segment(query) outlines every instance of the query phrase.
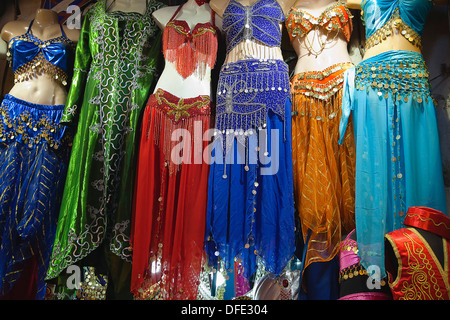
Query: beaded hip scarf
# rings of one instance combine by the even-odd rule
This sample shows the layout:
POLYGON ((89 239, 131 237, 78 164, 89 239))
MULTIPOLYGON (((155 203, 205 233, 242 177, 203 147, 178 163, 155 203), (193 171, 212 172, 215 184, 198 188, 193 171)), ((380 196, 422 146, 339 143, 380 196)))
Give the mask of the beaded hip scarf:
POLYGON ((377 91, 378 96, 383 97, 387 99, 391 96, 393 100, 408 102, 411 99, 415 99, 418 103, 434 101, 430 93, 429 76, 425 63, 422 57, 417 55, 406 57, 391 57, 388 59, 382 59, 362 61, 356 68, 355 81, 355 85, 356 89, 362 91, 366 89, 368 93, 370 88, 377 91))
POLYGON ((267 60, 249 59, 233 63, 228 63, 222 67, 219 80, 217 92, 216 121, 216 128, 223 134, 237 136, 246 136, 258 128, 260 130, 266 127, 267 115, 269 109, 279 116, 284 122, 285 114, 285 104, 290 95, 289 90, 290 86, 288 65, 283 60, 267 60))
MULTIPOLYGON (((149 126, 147 129, 147 138, 152 134, 154 143, 159 147, 164 155, 166 165, 168 165, 170 174, 178 171, 180 167, 180 163, 176 163, 171 158, 171 154, 174 149, 180 142, 180 138, 189 139, 184 142, 189 144, 194 143, 194 139, 200 139, 200 143, 203 143, 203 137, 204 131, 209 129, 210 121, 210 97, 206 95, 190 98, 179 98, 162 89, 157 89, 155 93, 148 98, 147 106, 152 108, 154 113, 153 124, 150 124, 150 119, 148 120, 149 126), (195 136, 194 132, 197 125, 200 132, 200 137, 195 136), (187 129, 187 133, 182 131, 187 129), (188 136, 183 136, 183 134, 188 134, 188 136)), ((193 163, 190 158, 191 154, 186 152, 183 157, 183 163, 193 163)))
POLYGON ((29 148, 33 148, 42 143, 48 143, 48 146, 55 150, 69 142, 69 136, 64 135, 66 128, 59 123, 65 105, 44 105, 36 104, 19 99, 7 93, 0 106, 0 142, 12 143, 14 141, 22 143, 29 148))

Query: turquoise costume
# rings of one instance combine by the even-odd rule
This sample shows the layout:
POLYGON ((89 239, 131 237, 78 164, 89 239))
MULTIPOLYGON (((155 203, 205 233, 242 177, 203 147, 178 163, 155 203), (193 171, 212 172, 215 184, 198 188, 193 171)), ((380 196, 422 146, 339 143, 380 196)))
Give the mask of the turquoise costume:
MULTIPOLYGON (((427 68, 421 53, 397 50, 385 52, 364 60, 346 73, 344 83, 343 115, 341 121, 340 133, 342 139, 350 112, 353 112, 353 120, 357 155, 356 159, 355 206, 356 232, 361 263, 367 269, 371 266, 378 266, 381 278, 385 276, 384 261, 384 234, 403 227, 403 219, 408 208, 412 206, 427 206, 446 213, 446 205, 440 149, 434 102, 431 96, 427 68)), ((382 41, 392 33, 397 31, 415 46, 421 48, 421 36, 426 18, 433 4, 427 0, 368 0, 362 2, 367 41, 366 48, 373 46, 382 41)))

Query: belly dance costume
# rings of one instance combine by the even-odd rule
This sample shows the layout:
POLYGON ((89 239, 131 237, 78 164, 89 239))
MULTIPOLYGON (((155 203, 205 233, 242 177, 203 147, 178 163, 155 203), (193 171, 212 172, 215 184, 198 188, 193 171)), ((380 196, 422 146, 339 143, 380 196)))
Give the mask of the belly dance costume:
MULTIPOLYGON (((66 128, 59 124, 65 105, 42 105, 28 102, 7 94, 0 105, 0 195, 0 279, 1 297, 16 290, 14 285, 28 281, 28 289, 19 293, 21 299, 44 299, 46 285, 44 279, 48 265, 54 239, 59 209, 70 151, 71 135, 66 133, 66 128), (33 286, 35 286, 26 298, 23 294, 33 286)), ((44 41, 34 36, 31 30, 32 21, 26 33, 11 39, 8 45, 7 57, 11 61, 16 83, 31 79, 37 75, 46 74, 66 85, 69 77, 69 71, 73 65, 74 43, 66 37, 61 26, 62 36, 44 41)))
MULTIPOLYGON (((136 144, 143 109, 150 93, 159 60, 161 33, 151 13, 164 5, 156 0, 147 0, 144 14, 134 12, 108 11, 107 0, 101 0, 96 2, 86 11, 75 55, 74 74, 61 121, 76 130, 67 175, 71 178, 66 180, 50 264, 47 274, 47 280, 65 283, 64 279, 68 273, 64 271, 71 265, 77 265, 90 274, 90 267, 94 267, 94 273, 107 278, 106 297, 117 299, 131 299, 130 286, 132 254, 130 242, 136 159, 136 144)), ((57 285, 55 297, 73 295, 68 287, 57 285)))
POLYGON ((295 235, 292 176, 292 161, 290 137, 290 110, 288 66, 284 61, 276 59, 261 59, 253 57, 250 53, 255 52, 255 42, 273 48, 279 48, 281 40, 280 24, 285 20, 281 7, 275 0, 260 0, 249 6, 244 6, 234 0, 231 0, 224 13, 223 29, 226 36, 227 54, 238 45, 245 44, 249 54, 237 62, 226 63, 221 69, 217 91, 216 130, 209 183, 205 249, 209 257, 209 262, 215 266, 219 262, 224 265, 225 270, 233 270, 235 259, 238 264, 236 268, 245 278, 252 274, 260 261, 268 272, 279 274, 293 255, 295 248, 295 235))
MULTIPOLYGON (((159 87, 148 100, 143 119, 136 179, 136 194, 133 215, 133 231, 132 235, 133 255, 132 290, 137 298, 144 299, 158 297, 164 299, 196 299, 202 266, 207 196, 207 186, 209 163, 203 159, 203 151, 207 149, 209 141, 203 136, 210 129, 211 101, 207 94, 191 98, 180 98, 159 87)), ((182 6, 180 6, 166 26, 163 33, 163 51, 166 61, 173 62, 180 76, 184 78, 194 75, 206 79, 215 63, 218 45, 218 31, 214 24, 214 12, 212 12, 212 23, 199 23, 191 31, 186 21, 174 19, 182 6)))
MULTIPOLYGON (((446 205, 439 140, 434 103, 431 96, 427 69, 422 55, 416 52, 396 50, 382 53, 364 60, 346 74, 344 86, 343 113, 340 130, 343 137, 348 117, 352 111, 356 144, 355 211, 356 231, 361 262, 365 269, 372 264, 380 267, 382 277, 385 277, 384 260, 384 235, 389 232, 401 228, 406 210, 411 206, 427 206, 445 213, 446 205)), ((362 3, 366 33, 366 49, 383 41, 393 33, 398 32, 416 46, 421 47, 421 35, 427 14, 433 5, 432 1, 406 0, 397 1, 385 0, 374 1, 368 0, 362 3)))
MULTIPOLYGON (((322 262, 332 260, 339 251, 341 235, 350 232, 354 227, 354 185, 355 149, 353 133, 347 132, 342 145, 338 145, 344 73, 353 64, 346 62, 333 65, 321 71, 305 72, 294 75, 291 81, 292 107, 292 138, 294 177, 294 195, 296 207, 301 221, 303 238, 307 247, 304 262, 304 268, 314 262, 322 262)), ((320 28, 329 33, 343 34, 346 40, 350 40, 352 29, 351 13, 341 1, 327 8, 318 18, 298 8, 292 8, 286 23, 291 42, 297 37, 303 37, 316 28, 320 28)))

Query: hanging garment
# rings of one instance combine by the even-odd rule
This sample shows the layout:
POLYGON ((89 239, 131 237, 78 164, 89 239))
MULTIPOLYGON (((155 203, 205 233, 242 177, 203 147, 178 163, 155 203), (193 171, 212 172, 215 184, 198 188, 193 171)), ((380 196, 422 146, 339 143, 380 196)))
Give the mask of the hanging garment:
MULTIPOLYGON (((295 248, 295 233, 292 182, 292 157, 291 153, 289 81, 288 66, 284 61, 275 59, 255 59, 251 58, 227 63, 221 68, 217 92, 216 121, 216 133, 212 154, 212 160, 209 178, 205 247, 211 265, 224 264, 226 270, 233 270, 235 259, 238 263, 239 274, 247 278, 255 272, 259 259, 270 273, 279 274, 291 259, 295 248)), ((250 44, 248 48, 260 41, 270 48, 279 48, 281 37, 279 24, 285 20, 281 7, 275 0, 259 0, 249 7, 232 0, 224 12, 223 28, 225 32, 228 52, 242 42, 250 44)))
POLYGON ((28 277, 37 272, 35 296, 25 299, 44 299, 46 285, 44 281, 50 257, 55 234, 57 218, 70 151, 70 135, 65 133, 67 129, 59 124, 64 109, 64 105, 42 105, 27 102, 7 94, 0 107, 1 118, 0 137, 2 142, 0 150, 0 163, 2 175, 0 186, 1 193, 0 202, 0 231, 1 238, 0 261, 1 295, 7 294, 14 286, 21 276, 28 277), (32 259, 36 260, 35 267, 26 274, 22 274, 23 270, 32 259))
MULTIPOLYGON (((366 269, 372 265, 379 266, 382 278, 386 276, 384 265, 384 235, 389 232, 401 228, 406 210, 411 206, 427 206, 446 213, 446 203, 439 140, 434 103, 430 93, 430 87, 427 68, 423 56, 418 52, 396 50, 382 53, 364 60, 345 75, 344 87, 343 110, 340 127, 340 134, 342 139, 350 112, 352 116, 356 145, 355 208, 356 231, 358 236, 358 246, 362 264, 366 269)), ((427 14, 432 6, 432 1, 367 1, 362 4, 366 28, 367 39, 381 32, 385 36, 392 34, 392 28, 408 29, 411 35, 411 42, 418 46, 415 35, 421 35, 427 14)))
MULTIPOLYGON (((6 93, 0 107, 0 164, 2 177, 0 185, 1 194, 0 201, 0 296, 7 296, 11 292, 16 298, 27 299, 44 299, 46 287, 44 280, 50 257, 55 234, 57 217, 62 194, 61 190, 64 183, 70 150, 71 138, 70 130, 59 124, 65 106, 61 105, 44 105, 27 102, 6 93), (20 292, 13 289, 16 283, 20 285, 20 292)), ((14 37, 8 43, 7 57, 13 67, 15 82, 30 80, 37 74, 44 74, 60 80, 65 84, 73 64, 74 42, 67 38, 61 26, 61 36, 44 41, 34 36, 31 29, 34 19, 25 34, 14 37)))
MULTIPOLYGON (((159 87, 148 100, 143 119, 136 176, 136 190, 133 213, 132 243, 133 247, 133 264, 131 289, 136 298, 143 299, 158 297, 165 300, 196 299, 202 269, 207 197, 207 183, 209 168, 208 159, 204 159, 203 153, 207 148, 210 140, 203 138, 210 128, 211 102, 209 95, 202 95, 190 98, 181 98, 159 87)), ((214 24, 215 12, 211 11, 211 22, 197 24, 191 31, 186 21, 175 19, 181 8, 181 4, 163 30, 163 51, 166 61, 174 62, 176 69, 183 78, 192 75, 201 79, 208 79, 216 60, 218 44, 218 31, 214 24)))
POLYGON ((441 212, 430 208, 420 207, 410 207, 407 212, 404 222, 405 227, 388 233, 385 238, 393 250, 395 256, 397 268, 388 272, 389 278, 389 284, 394 300, 450 300, 450 286, 449 282, 450 268, 450 262, 449 258, 450 252, 450 219, 441 212))
MULTIPOLYGON (((345 142, 342 146, 338 145, 344 71, 353 66, 351 62, 342 62, 330 66, 322 70, 298 73, 291 78, 292 109, 292 139, 294 175, 294 194, 295 204, 300 220, 304 246, 303 270, 305 270, 303 286, 307 292, 307 299, 335 299, 338 291, 338 265, 336 256, 339 251, 339 245, 342 235, 348 233, 355 227, 354 216, 354 191, 355 145, 352 131, 346 134, 345 142), (329 283, 324 281, 325 277, 324 273, 328 274, 329 283), (315 279, 316 274, 322 279, 315 279), (313 296, 316 292, 320 296, 313 296)), ((349 42, 352 30, 352 16, 345 4, 339 1, 326 8, 317 18, 306 11, 295 7, 291 9, 286 24, 291 41, 305 37, 312 31, 319 30, 329 34, 333 32, 336 37, 342 35, 349 42)), ((323 51, 316 51, 319 56, 323 51)), ((308 47, 312 54, 314 49, 308 47)))
POLYGON ((78 262, 95 267, 103 263, 107 264, 109 280, 108 284, 118 298, 129 292, 129 279, 131 272, 131 250, 129 241, 131 226, 131 213, 135 171, 135 144, 138 121, 152 84, 157 64, 161 38, 158 27, 151 17, 152 12, 161 7, 161 3, 152 0, 148 2, 145 13, 106 12, 106 0, 101 0, 94 4, 85 15, 76 54, 73 81, 70 89, 63 116, 61 121, 76 129, 68 172, 70 179, 66 181, 52 256, 47 279, 55 278, 67 267, 78 262), (123 267, 112 267, 116 264, 123 264, 123 267))
POLYGON ((292 131, 295 203, 301 222, 303 237, 305 242, 308 230, 312 230, 304 263, 304 268, 314 262, 322 262, 332 260, 339 251, 339 245, 342 235, 347 233, 355 227, 354 216, 354 181, 355 159, 355 145, 352 131, 347 132, 343 145, 338 145, 339 135, 339 123, 341 114, 342 88, 344 71, 351 67, 352 63, 341 63, 317 72, 308 72, 297 74, 291 79, 291 88, 293 104, 292 131))

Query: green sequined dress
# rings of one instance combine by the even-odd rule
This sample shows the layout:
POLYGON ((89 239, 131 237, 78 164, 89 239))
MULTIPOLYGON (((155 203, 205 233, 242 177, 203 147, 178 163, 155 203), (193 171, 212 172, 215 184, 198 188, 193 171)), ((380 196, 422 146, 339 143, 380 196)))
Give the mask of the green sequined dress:
MULTIPOLYGON (((106 261, 110 263, 114 259, 130 263, 131 259, 130 237, 132 208, 132 195, 135 174, 134 169, 136 139, 140 114, 150 92, 159 61, 161 34, 151 15, 156 10, 165 5, 153 0, 148 1, 145 13, 108 12, 106 8, 106 0, 100 0, 89 9, 84 18, 75 58, 74 75, 61 122, 73 126, 76 130, 60 212, 50 266, 47 275, 47 279, 55 278, 66 268, 81 261, 81 264, 96 265, 95 261, 106 261)), ((117 270, 119 276, 123 271, 117 270)))

